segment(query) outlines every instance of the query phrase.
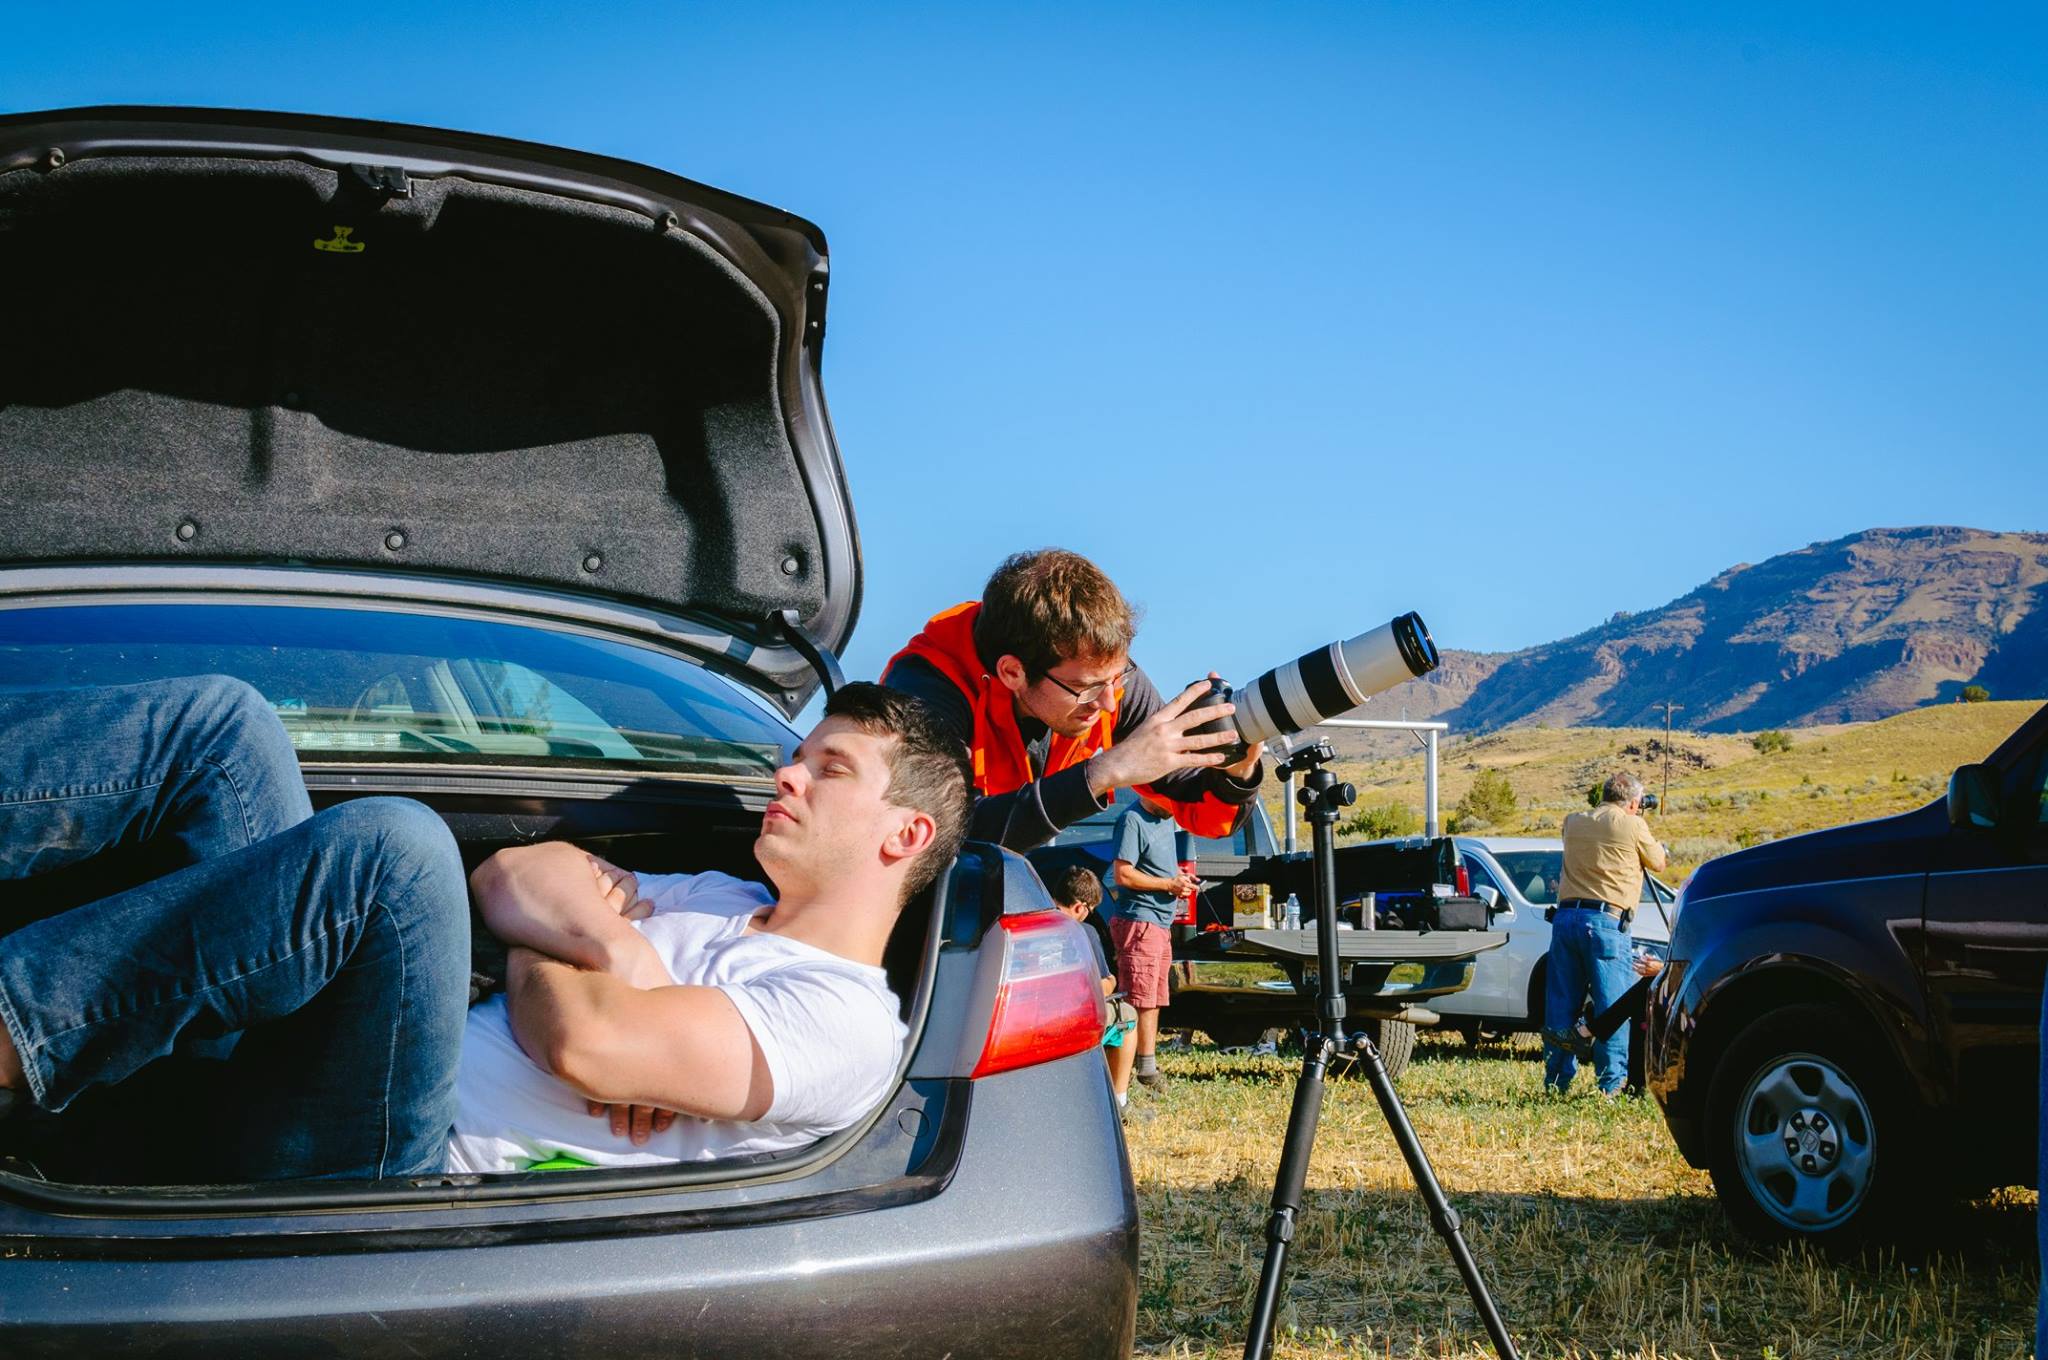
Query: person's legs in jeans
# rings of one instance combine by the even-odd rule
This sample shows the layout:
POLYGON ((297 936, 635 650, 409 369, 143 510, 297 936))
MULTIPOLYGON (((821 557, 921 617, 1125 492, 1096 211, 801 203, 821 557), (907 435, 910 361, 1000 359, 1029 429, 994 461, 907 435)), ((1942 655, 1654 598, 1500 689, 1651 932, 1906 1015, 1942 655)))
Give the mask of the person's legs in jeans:
MULTIPOLYGON (((1583 912, 1588 919, 1586 962, 1587 976, 1596 1015, 1618 1003, 1636 980, 1630 965, 1630 939, 1618 920, 1603 912, 1583 912)), ((1595 1044, 1593 1061, 1600 1091, 1610 1095, 1623 1091, 1628 1079, 1629 1038, 1626 1025, 1595 1044)))
POLYGON ((138 685, 0 695, 0 881, 18 880, 8 890, 0 930, 119 891, 151 877, 245 847, 307 819, 312 811, 290 741, 275 714, 251 686, 225 676, 198 676, 138 685))
POLYGON ((1543 1029, 1546 1089, 1562 1093, 1569 1088, 1577 1070, 1577 1058, 1557 1038, 1572 1033, 1584 1003, 1588 982, 1583 911, 1560 909, 1552 925, 1551 945, 1548 953, 1543 1029))
POLYGON ((347 803, 264 839, 0 937, 0 1017, 26 1087, 44 1110, 60 1110, 87 1088, 116 1083, 170 1051, 182 1035, 248 1031, 229 1064, 232 1094, 210 1132, 225 1175, 253 1180, 301 1176, 372 1177, 438 1171, 452 1114, 453 1078, 468 996, 468 916, 464 874, 448 829, 429 809, 405 799, 365 799, 347 803))

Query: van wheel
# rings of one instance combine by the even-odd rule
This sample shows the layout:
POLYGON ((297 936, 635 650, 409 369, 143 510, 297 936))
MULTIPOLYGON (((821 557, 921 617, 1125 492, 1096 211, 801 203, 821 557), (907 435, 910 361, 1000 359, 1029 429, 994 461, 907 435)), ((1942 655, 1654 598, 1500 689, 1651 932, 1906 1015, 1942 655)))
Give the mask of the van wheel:
POLYGON ((1882 1231, 1912 1199, 1913 1168, 1919 1160, 1907 1096, 1902 1093, 1884 1057, 1835 1009, 1821 1005, 1788 1007, 1755 1021, 1737 1037, 1718 1068, 1708 1098, 1709 1168, 1717 1194, 1738 1230, 1762 1242, 1803 1241, 1827 1250, 1847 1246, 1882 1231))

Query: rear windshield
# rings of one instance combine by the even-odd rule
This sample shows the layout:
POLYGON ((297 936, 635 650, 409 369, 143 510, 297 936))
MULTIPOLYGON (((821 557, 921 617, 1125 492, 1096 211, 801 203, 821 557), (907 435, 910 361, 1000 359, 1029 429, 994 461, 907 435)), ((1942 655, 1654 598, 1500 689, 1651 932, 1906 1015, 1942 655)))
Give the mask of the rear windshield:
MULTIPOLYGON (((1508 878, 1512 880, 1524 899, 1535 905, 1552 905, 1556 903, 1559 881, 1562 875, 1563 854, 1561 850, 1537 851, 1493 851, 1493 855, 1508 878)), ((1646 873, 1638 901, 1646 904, 1654 901, 1646 873)))
POLYGON ((727 683, 690 662, 652 649, 534 626, 386 610, 241 604, 110 604, 0 609, 0 690, 15 691, 135 683, 177 676, 223 673, 247 681, 270 702, 306 763, 326 761, 624 767, 683 773, 770 777, 792 739, 787 730, 727 683))

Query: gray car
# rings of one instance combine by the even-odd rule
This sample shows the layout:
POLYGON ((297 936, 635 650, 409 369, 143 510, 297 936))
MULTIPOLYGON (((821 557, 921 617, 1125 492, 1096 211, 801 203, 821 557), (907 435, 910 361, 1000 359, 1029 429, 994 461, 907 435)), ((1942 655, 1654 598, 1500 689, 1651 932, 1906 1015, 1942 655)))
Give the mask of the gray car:
MULTIPOLYGON (((758 872, 749 853, 791 726, 852 631, 862 588, 858 539, 819 381, 829 275, 822 233, 792 215, 634 164, 477 136, 317 117, 118 108, 0 117, 0 263, 11 283, 0 341, 0 688, 41 689, 222 672, 254 684, 292 733, 316 807, 367 794, 405 794, 442 814, 471 863, 506 845, 565 837, 635 869, 758 872)), ((898 1084, 863 1120, 809 1148, 759 1159, 641 1169, 254 1185, 103 1186, 83 1167, 39 1166, 0 1123, 0 1354, 432 1355, 1124 1356, 1133 1342, 1137 1219, 1129 1165, 1098 1049, 1102 1012, 1090 948, 1018 857, 975 844, 906 912, 884 960, 911 1032, 898 1084)))

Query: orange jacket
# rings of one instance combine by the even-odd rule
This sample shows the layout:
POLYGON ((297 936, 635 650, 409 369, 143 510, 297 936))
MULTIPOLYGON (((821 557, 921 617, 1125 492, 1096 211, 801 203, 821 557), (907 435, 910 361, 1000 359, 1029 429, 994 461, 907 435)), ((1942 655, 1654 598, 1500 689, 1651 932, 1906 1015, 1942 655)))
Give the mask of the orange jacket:
MULTIPOLYGON (((1117 709, 1105 710, 1082 736, 1071 738, 1052 733, 1043 770, 1033 771, 1026 743, 1018 727, 1014 699, 1009 690, 989 675, 974 645, 973 627, 981 606, 975 601, 963 603, 936 615, 888 664, 892 667, 905 656, 918 656, 946 676, 968 699, 973 712, 972 761, 976 789, 983 797, 1012 792, 1039 778, 1076 766, 1113 744, 1117 709)), ((1247 808, 1228 803, 1209 792, 1193 803, 1171 799, 1144 785, 1137 790, 1170 807, 1179 826, 1200 837, 1220 838, 1232 835, 1247 808)), ((1120 705, 1124 692, 1119 686, 1115 697, 1120 705)))

